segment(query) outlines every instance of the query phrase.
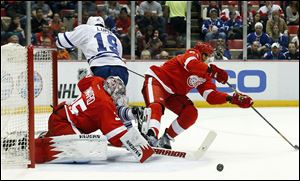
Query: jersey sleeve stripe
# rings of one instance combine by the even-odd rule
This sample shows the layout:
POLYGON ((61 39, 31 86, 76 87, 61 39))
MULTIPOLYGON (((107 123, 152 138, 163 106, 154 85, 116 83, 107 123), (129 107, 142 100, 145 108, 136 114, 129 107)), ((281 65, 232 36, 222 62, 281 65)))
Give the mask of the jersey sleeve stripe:
POLYGON ((67 119, 71 126, 73 130, 76 134, 81 134, 81 133, 74 124, 72 120, 70 118, 69 114, 67 110, 68 110, 65 104, 64 107, 67 117, 67 119))
POLYGON ((69 44, 73 47, 74 47, 74 46, 68 38, 67 39, 66 33, 65 31, 64 36, 64 37, 69 44))
POLYGON ((203 93, 203 97, 206 101, 207 99, 208 95, 215 90, 211 89, 207 89, 209 90, 205 90, 203 93))
POLYGON ((189 62, 197 58, 193 56, 194 57, 191 57, 187 58, 184 64, 184 68, 188 71, 187 66, 189 62))
POLYGON ((107 139, 108 140, 109 140, 122 132, 128 129, 124 126, 121 126, 111 131, 105 135, 107 139))

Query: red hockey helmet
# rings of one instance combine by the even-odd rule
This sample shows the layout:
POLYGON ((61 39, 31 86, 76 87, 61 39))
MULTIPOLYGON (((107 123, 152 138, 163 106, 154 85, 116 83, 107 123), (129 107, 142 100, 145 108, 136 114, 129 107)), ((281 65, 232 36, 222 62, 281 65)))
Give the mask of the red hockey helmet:
POLYGON ((210 44, 207 43, 197 42, 194 47, 194 49, 198 50, 201 54, 203 53, 209 56, 213 53, 214 49, 213 48, 210 44))

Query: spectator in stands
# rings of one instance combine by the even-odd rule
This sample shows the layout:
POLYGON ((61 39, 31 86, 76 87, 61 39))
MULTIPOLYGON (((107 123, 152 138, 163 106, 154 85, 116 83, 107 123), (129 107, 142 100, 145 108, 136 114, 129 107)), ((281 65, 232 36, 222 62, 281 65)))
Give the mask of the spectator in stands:
POLYGON ((53 17, 52 21, 50 21, 50 27, 53 32, 54 36, 58 36, 57 35, 60 30, 61 26, 64 26, 63 22, 62 22, 59 14, 57 13, 55 13, 53 17))
POLYGON ((273 1, 265 1, 265 5, 261 7, 260 8, 258 11, 259 14, 260 12, 261 18, 264 22, 267 22, 268 19, 271 19, 272 15, 272 12, 275 11, 279 11, 280 16, 283 17, 284 17, 284 13, 282 9, 279 5, 275 4, 273 4, 273 1))
POLYGON ((25 38, 25 34, 23 28, 21 27, 20 18, 18 15, 14 17, 13 17, 11 22, 7 30, 7 32, 12 32, 10 33, 14 34, 18 36, 18 41, 19 39, 20 44, 24 46, 26 42, 25 38))
POLYGON ((47 3, 44 2, 46 1, 36 1, 32 3, 32 12, 33 16, 36 16, 36 10, 38 9, 42 9, 43 14, 43 18, 46 18, 44 19, 49 20, 49 18, 53 16, 53 13, 50 7, 47 3))
POLYGON ((97 7, 96 3, 95 3, 91 1, 82 1, 82 10, 85 11, 89 12, 90 14, 95 15, 97 12, 97 7))
POLYGON ((151 37, 146 45, 146 49, 150 51, 151 55, 151 57, 155 57, 161 53, 161 49, 163 44, 161 40, 159 38, 159 32, 158 30, 154 30, 152 37, 151 37))
POLYGON ((97 10, 98 16, 101 16, 104 20, 106 28, 110 30, 112 32, 117 35, 118 34, 116 25, 114 20, 113 17, 112 17, 108 15, 108 11, 107 7, 100 7, 102 6, 98 7, 98 12, 97 10))
POLYGON ((149 50, 144 50, 141 52, 141 56, 140 59, 143 60, 151 60, 151 54, 149 50))
POLYGON ((272 16, 267 22, 266 29, 266 33, 270 36, 272 36, 273 28, 273 27, 276 23, 279 29, 279 32, 285 34, 287 37, 288 33, 288 28, 286 23, 285 20, 280 17, 279 12, 280 11, 275 10, 272 12, 272 16))
POLYGON ((242 22, 239 17, 238 19, 235 11, 233 11, 229 13, 230 18, 229 20, 225 22, 225 30, 227 33, 228 40, 229 39, 242 39, 242 22))
POLYGON ((289 43, 288 49, 289 50, 282 55, 285 56, 281 59, 292 60, 299 60, 299 50, 298 52, 295 44, 296 43, 291 43, 293 42, 289 43))
POLYGON ((46 23, 42 25, 42 32, 35 33, 32 38, 32 42, 34 46, 35 45, 41 46, 47 37, 48 38, 49 38, 53 44, 55 42, 54 39, 52 32, 50 29, 50 26, 46 23))
POLYGON ((185 45, 186 31, 186 15, 187 5, 187 1, 166 1, 165 8, 165 13, 170 20, 170 23, 172 31, 175 31, 176 41, 176 45, 177 43, 178 47, 182 47, 185 45))
POLYGON ((118 34, 120 34, 122 36, 128 35, 128 32, 131 25, 131 20, 129 16, 126 8, 122 8, 117 18, 116 19, 116 23, 118 34))
POLYGON ((299 5, 298 1, 290 1, 290 3, 288 7, 287 5, 286 12, 286 16, 287 24, 290 25, 299 25, 299 5))
POLYGON ((298 27, 297 36, 293 37, 291 41, 291 42, 295 43, 297 49, 299 49, 299 29, 298 27))
MULTIPOLYGON (((110 16, 115 20, 117 19, 121 11, 122 6, 120 6, 120 4, 116 1, 108 1, 107 7, 108 11, 108 16, 110 16)), ((128 11, 126 7, 127 13, 128 11)))
POLYGON ((209 41, 213 39, 217 39, 219 38, 226 39, 225 29, 224 25, 222 21, 218 16, 217 11, 216 9, 211 9, 210 12, 210 19, 205 20, 203 23, 202 27, 202 31, 205 35, 205 41, 209 41))
POLYGON ((165 51, 161 51, 161 52, 157 58, 163 60, 168 60, 169 58, 169 53, 165 51))
POLYGON ((227 47, 225 40, 221 38, 220 37, 217 41, 216 47, 221 46, 222 46, 223 50, 223 54, 227 59, 231 59, 231 54, 228 48, 227 47))
POLYGON ((238 12, 235 8, 235 4, 236 6, 237 1, 228 1, 228 8, 223 9, 220 15, 221 20, 224 22, 229 21, 231 19, 230 14, 230 13, 234 13, 236 17, 234 18, 241 21, 241 16, 239 12, 239 10, 238 12))
POLYGON ((145 13, 152 13, 160 17, 162 17, 163 14, 162 9, 162 5, 155 1, 144 1, 140 4, 139 9, 139 14, 141 15, 145 15, 145 13))
POLYGON ((116 19, 116 25, 118 34, 117 34, 122 44, 123 48, 123 54, 130 54, 130 46, 129 31, 131 24, 131 19, 128 14, 126 7, 122 8, 117 18, 116 19))
POLYGON ((215 50, 214 49, 214 54, 213 56, 209 58, 209 62, 212 62, 220 60, 228 60, 228 58, 224 56, 224 50, 225 50, 223 46, 217 46, 215 50))
POLYGON ((25 17, 26 13, 26 1, 10 1, 10 3, 8 3, 6 10, 8 18, 9 17, 14 17, 18 15, 22 20, 22 17, 25 17))
MULTIPOLYGON (((254 41, 251 45, 251 46, 247 48, 247 59, 261 59, 263 56, 263 52, 259 50, 260 46, 260 42, 258 41, 254 41)), ((243 59, 243 53, 241 53, 238 58, 241 59, 243 59)))
POLYGON ((270 38, 267 34, 262 31, 263 30, 263 26, 262 23, 259 22, 255 24, 255 32, 249 33, 247 37, 247 47, 250 47, 253 42, 255 41, 259 41, 261 45, 258 49, 261 52, 266 52, 270 47, 270 42, 271 42, 270 38))
POLYGON ((74 29, 74 25, 76 21, 75 17, 74 16, 74 12, 72 11, 68 11, 64 16, 63 18, 62 16, 64 26, 66 27, 66 31, 72 31, 74 29))
POLYGON ((13 35, 13 34, 8 38, 7 43, 15 43, 19 44, 19 39, 17 35, 13 35))
MULTIPOLYGON (((263 20, 261 20, 260 15, 259 13, 255 13, 254 16, 253 21, 248 21, 248 27, 247 31, 248 29, 248 34, 252 32, 255 32, 255 25, 258 21, 259 22, 263 24, 264 24, 263 20)), ((265 32, 265 28, 266 29, 264 25, 263 31, 265 32)))
POLYGON ((271 51, 266 52, 263 57, 264 59, 269 60, 279 60, 284 58, 282 57, 284 57, 282 52, 280 51, 280 47, 279 43, 273 43, 271 47, 271 51))
POLYGON ((289 40, 288 36, 280 32, 279 29, 278 24, 276 24, 272 27, 270 35, 271 43, 269 44, 275 43, 273 42, 278 42, 280 45, 280 49, 282 52, 286 52, 287 50, 288 45, 289 41, 289 40))
POLYGON ((140 15, 140 19, 138 21, 139 27, 141 27, 141 32, 146 35, 146 41, 150 41, 149 40, 153 33, 153 30, 149 35, 148 37, 146 33, 150 31, 149 29, 155 30, 153 29, 155 29, 159 31, 160 39, 164 41, 162 42, 166 42, 165 25, 165 18, 164 20, 161 4, 155 1, 143 1, 140 5, 138 11, 140 15))
POLYGON ((145 37, 141 32, 139 29, 138 25, 136 25, 136 31, 135 29, 136 35, 136 49, 135 54, 139 57, 141 56, 141 52, 145 49, 146 45, 145 37))
POLYGON ((43 24, 47 24, 47 21, 44 19, 43 14, 43 10, 41 8, 37 8, 36 11, 36 16, 33 16, 32 20, 31 21, 32 29, 32 33, 37 33, 42 31, 42 26, 43 24))
POLYGON ((77 1, 48 1, 49 4, 53 12, 54 13, 58 13, 62 11, 60 10, 72 10, 77 9, 76 4, 77 6, 77 1))
POLYGON ((205 20, 210 19, 210 10, 212 9, 216 9, 217 11, 217 15, 220 15, 221 11, 221 7, 220 9, 218 2, 220 1, 210 1, 209 4, 209 6, 203 9, 202 16, 204 21, 205 20))
POLYGON ((49 48, 53 47, 53 41, 52 43, 53 39, 52 41, 49 37, 45 37, 41 44, 41 46, 49 48))

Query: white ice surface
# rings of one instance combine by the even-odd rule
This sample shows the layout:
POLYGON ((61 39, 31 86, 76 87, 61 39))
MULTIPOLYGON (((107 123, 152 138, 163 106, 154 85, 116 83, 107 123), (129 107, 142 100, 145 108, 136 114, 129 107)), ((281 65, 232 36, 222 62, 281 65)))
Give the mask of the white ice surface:
MULTIPOLYGON (((134 158, 130 153, 123 149, 108 147, 108 160, 99 163, 83 164, 45 164, 37 165, 35 169, 1 169, 1 179, 36 179, 40 180, 45 179, 95 179, 99 180, 106 179, 125 179, 130 180, 134 179, 138 180, 145 179, 195 179, 199 180, 212 179, 290 179, 299 180, 299 151, 296 151, 257 114, 251 109, 227 108, 201 108, 197 110, 199 114, 197 123, 180 135, 172 145, 174 149, 181 150, 195 150, 200 144, 209 130, 214 130, 218 134, 215 140, 202 159, 198 161, 189 161, 177 158, 155 156, 150 160, 143 164, 137 163, 134 158), (218 163, 224 164, 224 169, 221 173, 215 169, 218 163)), ((299 145, 299 107, 295 108, 258 108, 256 109, 288 139, 294 144, 299 145)), ((171 112, 167 110, 162 119, 161 130, 164 130, 177 116, 171 112)))

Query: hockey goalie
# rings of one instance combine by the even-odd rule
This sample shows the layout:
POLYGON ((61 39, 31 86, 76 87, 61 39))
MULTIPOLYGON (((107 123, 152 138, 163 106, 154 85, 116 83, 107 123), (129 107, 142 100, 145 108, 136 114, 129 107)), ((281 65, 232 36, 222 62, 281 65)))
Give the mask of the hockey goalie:
POLYGON ((36 149, 35 158, 37 163, 57 163, 80 162, 88 162, 92 160, 102 160, 106 159, 107 141, 113 146, 118 147, 125 146, 135 157, 138 161, 142 163, 148 159, 154 152, 147 142, 135 128, 127 129, 116 113, 116 102, 125 101, 126 97, 125 94, 126 90, 123 81, 118 77, 111 76, 106 79, 90 75, 85 77, 78 82, 78 87, 81 93, 79 97, 70 104, 64 102, 53 108, 53 113, 50 115, 48 123, 48 131, 42 136, 36 139, 36 149), (99 130, 101 131, 103 135, 97 135, 89 134, 99 130))

